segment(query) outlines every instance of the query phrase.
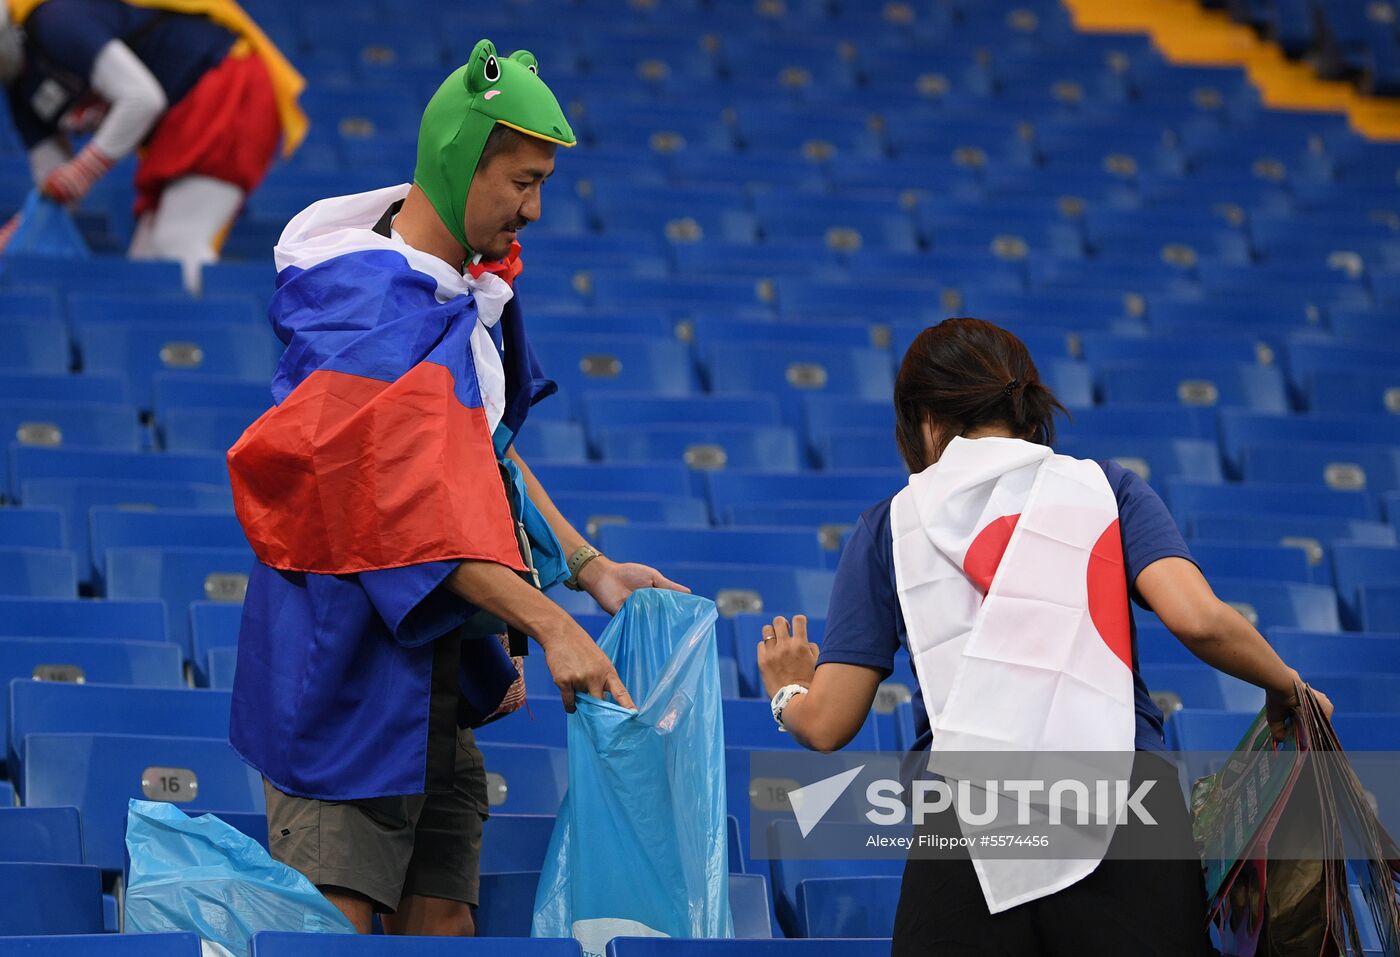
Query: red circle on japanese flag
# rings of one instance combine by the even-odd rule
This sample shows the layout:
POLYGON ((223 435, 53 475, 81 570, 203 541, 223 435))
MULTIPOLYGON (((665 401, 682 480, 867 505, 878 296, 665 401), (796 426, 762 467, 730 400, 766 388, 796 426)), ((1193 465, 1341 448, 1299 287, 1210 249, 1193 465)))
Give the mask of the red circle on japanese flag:
POLYGON ((989 590, 1020 517, 1020 513, 1013 515, 1003 516, 992 521, 979 532, 970 546, 964 558, 963 571, 974 586, 985 596, 989 590))
POLYGON ((1087 568, 1087 595, 1089 612, 1096 631, 1107 646, 1127 667, 1132 668, 1130 611, 1119 520, 1114 520, 1104 531, 1092 549, 1087 568))

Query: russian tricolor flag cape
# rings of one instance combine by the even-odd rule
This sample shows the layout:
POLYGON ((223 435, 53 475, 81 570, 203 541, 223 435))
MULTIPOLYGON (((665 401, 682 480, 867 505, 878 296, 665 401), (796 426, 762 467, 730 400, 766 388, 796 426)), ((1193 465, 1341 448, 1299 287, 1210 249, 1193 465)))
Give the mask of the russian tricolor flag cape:
POLYGON ((372 228, 411 188, 404 185, 314 203, 290 222, 275 250, 278 277, 269 317, 286 348, 273 380, 274 407, 252 424, 228 454, 236 511, 258 559, 277 570, 345 574, 447 560, 482 559, 524 571, 498 463, 533 403, 555 391, 530 349, 510 284, 492 271, 464 276, 439 259, 372 228))
MULTIPOLYGON (((1130 611, 1116 499, 1101 467, 1026 441, 992 437, 970 440, 955 437, 936 464, 914 476, 892 502, 891 517, 896 586, 907 629, 910 654, 932 728, 930 769, 956 779, 984 752, 1103 752, 1098 764, 1130 776, 1135 730, 1130 611)), ((1094 830, 1087 839, 1093 853, 1073 860, 1003 860, 972 858, 990 911, 996 913, 1067 887, 1091 873, 1101 860, 1125 796, 1114 793, 1110 827, 1094 830)))

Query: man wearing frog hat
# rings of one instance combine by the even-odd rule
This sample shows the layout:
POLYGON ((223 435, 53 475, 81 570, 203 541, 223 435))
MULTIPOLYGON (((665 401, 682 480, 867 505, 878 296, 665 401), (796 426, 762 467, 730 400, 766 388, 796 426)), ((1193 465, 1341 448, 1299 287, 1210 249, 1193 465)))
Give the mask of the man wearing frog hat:
POLYGON ((532 54, 502 56, 484 39, 433 96, 422 118, 414 183, 315 203, 289 222, 275 250, 278 276, 269 316, 286 349, 273 379, 274 407, 253 424, 228 454, 236 509, 258 561, 250 575, 239 643, 230 737, 233 747, 265 777, 271 853, 314 882, 365 933, 376 910, 394 934, 472 934, 486 796, 484 763, 470 729, 515 711, 525 698, 518 660, 533 635, 569 710, 577 692, 633 704, 611 664, 580 626, 540 590, 558 583, 587 592, 612 614, 637 587, 679 587, 648 566, 615 563, 597 553, 562 516, 512 446, 532 405, 555 392, 531 350, 515 293, 522 269, 517 233, 540 217, 540 188, 553 170, 555 149, 576 141, 532 54))

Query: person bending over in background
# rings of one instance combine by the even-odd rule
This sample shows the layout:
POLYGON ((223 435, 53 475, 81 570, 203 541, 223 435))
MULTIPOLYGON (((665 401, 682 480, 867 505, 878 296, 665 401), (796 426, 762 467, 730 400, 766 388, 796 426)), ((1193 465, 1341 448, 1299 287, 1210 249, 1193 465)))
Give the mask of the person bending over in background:
POLYGON ((471 728, 516 710, 525 700, 520 664, 527 634, 539 642, 568 711, 580 692, 634 706, 610 661, 577 622, 539 590, 559 582, 590 594, 610 614, 638 587, 681 588, 647 566, 615 563, 595 552, 559 512, 512 445, 532 405, 556 391, 534 359, 513 287, 522 270, 516 233, 541 216, 541 187, 553 170, 556 146, 573 146, 574 136, 529 52, 500 56, 485 39, 439 89, 423 113, 414 183, 317 202, 290 221, 275 251, 279 273, 270 318, 286 349, 272 383, 276 406, 252 425, 228 454, 237 513, 259 560, 250 576, 239 641, 230 735, 233 747, 265 777, 271 854, 304 874, 365 933, 378 910, 391 933, 471 935, 487 800, 485 768, 471 728))
MULTIPOLYGON (((1131 756, 1134 777, 1177 778, 1169 763, 1150 753, 1164 751, 1162 717, 1139 674, 1129 597, 1154 612, 1202 661, 1266 690, 1269 722, 1279 737, 1304 685, 1241 614, 1217 598, 1196 565, 1163 502, 1139 476, 1113 463, 1086 462, 1053 453, 1054 415, 1065 410, 1042 382, 1023 342, 989 322, 952 318, 920 333, 904 357, 895 388, 897 441, 912 476, 905 490, 864 512, 840 559, 821 652, 806 640, 806 618, 774 619, 758 645, 759 666, 778 722, 806 747, 828 752, 844 747, 859 731, 900 646, 909 651, 920 688, 914 699, 918 753, 979 752, 1120 752, 1131 756)), ((1177 860, 983 861, 978 874, 969 858, 907 861, 894 929, 894 955, 1208 955, 1203 880, 1182 795, 1173 787, 1152 789, 1146 805, 1181 854, 1177 860)), ((931 826, 958 832, 944 814, 931 826)), ((1312 692, 1330 717, 1330 701, 1312 692)))
MULTIPOLYGON (((284 156, 296 151, 308 124, 297 104, 304 80, 234 0, 0 0, 0 81, 8 87, 11 116, 28 151, 33 179, 43 194, 63 204, 77 205, 100 177, 138 148, 142 149, 136 172, 135 232, 128 251, 132 259, 179 259, 187 288, 198 292, 200 266, 218 259, 219 247, 248 194, 262 181, 275 158, 280 138, 284 156), (91 139, 74 156, 69 135, 92 131, 91 139)), ((0 231, 0 252, 20 225, 18 213, 0 231)))

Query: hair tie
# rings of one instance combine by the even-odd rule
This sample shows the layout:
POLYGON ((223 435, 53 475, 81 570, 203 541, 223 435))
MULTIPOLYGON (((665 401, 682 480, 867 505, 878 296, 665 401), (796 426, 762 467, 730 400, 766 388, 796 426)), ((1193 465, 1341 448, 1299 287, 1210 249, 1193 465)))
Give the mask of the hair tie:
POLYGON ((1005 394, 1009 397, 1013 395, 1015 390, 1020 386, 1020 380, 1016 378, 1012 378, 1005 387, 1005 394))

